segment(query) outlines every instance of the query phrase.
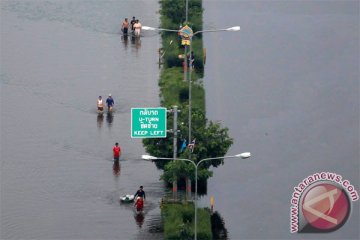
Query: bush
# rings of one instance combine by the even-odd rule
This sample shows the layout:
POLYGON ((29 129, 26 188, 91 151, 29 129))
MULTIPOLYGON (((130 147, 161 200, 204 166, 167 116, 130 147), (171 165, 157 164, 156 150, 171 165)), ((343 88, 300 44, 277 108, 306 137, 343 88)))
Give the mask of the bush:
MULTIPOLYGON (((162 208, 161 213, 163 219, 164 225, 164 239, 194 239, 194 204, 164 204, 162 208)), ((212 239, 211 221, 210 212, 204 209, 198 209, 198 213, 197 232, 198 239, 212 239)))

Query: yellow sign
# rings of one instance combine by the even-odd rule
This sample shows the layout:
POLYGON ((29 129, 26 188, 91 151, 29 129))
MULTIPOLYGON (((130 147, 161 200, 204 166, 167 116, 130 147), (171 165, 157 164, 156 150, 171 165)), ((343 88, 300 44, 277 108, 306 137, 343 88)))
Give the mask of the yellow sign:
POLYGON ((193 35, 193 30, 187 25, 186 25, 179 30, 179 35, 180 35, 182 39, 188 39, 192 37, 193 35))
POLYGON ((188 45, 189 47, 190 44, 190 40, 185 40, 184 38, 181 42, 182 45, 188 45))
POLYGON ((211 196, 210 201, 211 211, 213 211, 215 203, 215 200, 213 196, 211 196))

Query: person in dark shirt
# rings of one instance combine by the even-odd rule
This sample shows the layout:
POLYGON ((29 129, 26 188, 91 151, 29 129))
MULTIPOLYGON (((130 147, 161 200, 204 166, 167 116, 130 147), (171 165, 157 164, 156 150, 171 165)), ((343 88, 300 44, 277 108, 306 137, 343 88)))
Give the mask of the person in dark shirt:
POLYGON ((113 104, 114 106, 114 101, 110 93, 108 97, 106 100, 106 101, 108 108, 108 112, 111 112, 112 110, 113 104))
POLYGON ((143 186, 140 186, 139 191, 138 189, 134 196, 134 198, 135 200, 137 196, 143 198, 145 201, 146 195, 145 197, 145 193, 143 189, 143 186))
POLYGON ((134 32, 135 28, 134 30, 134 25, 136 22, 135 16, 133 16, 132 20, 130 22, 132 32, 134 32))

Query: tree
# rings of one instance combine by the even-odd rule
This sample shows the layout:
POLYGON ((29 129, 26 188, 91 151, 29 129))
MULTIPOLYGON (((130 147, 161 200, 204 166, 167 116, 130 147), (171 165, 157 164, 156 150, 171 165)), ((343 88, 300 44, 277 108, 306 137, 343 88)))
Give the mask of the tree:
MULTIPOLYGON (((196 138, 195 146, 191 156, 193 161, 196 163, 202 159, 206 158, 219 157, 224 156, 233 142, 233 139, 228 136, 228 128, 221 128, 220 123, 214 123, 211 120, 205 127, 197 126, 193 136, 196 138)), ((164 174, 160 177, 167 182, 170 183, 181 178, 189 177, 191 180, 195 180, 194 172, 195 170, 193 164, 185 161, 178 161, 158 160, 154 162, 158 168, 164 169, 164 174)), ((212 171, 207 170, 211 166, 216 167, 223 163, 222 159, 217 160, 205 161, 199 166, 198 173, 198 180, 206 180, 212 176, 212 171)), ((157 144, 152 147, 147 146, 147 151, 152 155, 172 158, 171 152, 172 148, 171 141, 167 141, 168 145, 163 145, 157 144), (164 152, 168 153, 168 156, 163 156, 164 152), (165 151, 161 152, 161 147, 165 151)), ((190 149, 187 149, 179 155, 179 158, 188 159, 190 149)))

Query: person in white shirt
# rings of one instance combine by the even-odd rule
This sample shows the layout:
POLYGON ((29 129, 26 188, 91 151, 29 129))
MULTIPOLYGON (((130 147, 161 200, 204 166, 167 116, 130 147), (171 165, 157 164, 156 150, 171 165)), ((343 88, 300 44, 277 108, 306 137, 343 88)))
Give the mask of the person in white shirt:
POLYGON ((98 113, 104 112, 103 111, 103 106, 104 108, 102 96, 99 96, 97 100, 97 107, 98 113))
POLYGON ((135 36, 139 37, 140 35, 142 26, 138 19, 137 19, 134 25, 133 24, 135 31, 134 29, 135 36))

